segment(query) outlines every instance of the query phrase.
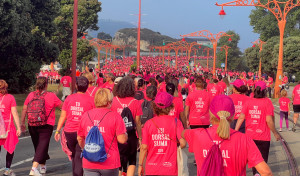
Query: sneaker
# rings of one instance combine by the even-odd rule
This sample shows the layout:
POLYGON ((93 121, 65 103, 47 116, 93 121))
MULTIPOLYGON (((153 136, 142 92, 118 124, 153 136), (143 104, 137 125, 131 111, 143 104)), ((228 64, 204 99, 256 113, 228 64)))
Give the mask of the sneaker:
POLYGON ((279 132, 282 132, 282 129, 279 129, 279 132))
POLYGON ((122 172, 122 176, 126 176, 127 174, 128 173, 122 172))
POLYGON ((3 172, 3 176, 16 176, 14 172, 10 169, 6 169, 4 173, 3 172))
POLYGON ((40 172, 39 170, 40 174, 46 174, 46 167, 44 166, 42 167, 40 167, 40 172))
POLYGON ((286 130, 290 131, 293 129, 289 128, 286 130))
POLYGON ((296 130, 296 124, 294 122, 292 129, 293 132, 297 131, 296 130))
POLYGON ((31 176, 42 176, 38 170, 36 168, 34 171, 32 168, 29 174, 31 176))

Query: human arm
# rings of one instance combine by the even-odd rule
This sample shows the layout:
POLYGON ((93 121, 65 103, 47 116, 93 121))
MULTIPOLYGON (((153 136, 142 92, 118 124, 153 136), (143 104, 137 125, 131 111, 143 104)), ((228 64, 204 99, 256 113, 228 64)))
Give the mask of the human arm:
POLYGON ((280 139, 280 136, 275 128, 275 126, 273 116, 269 115, 267 115, 266 118, 266 122, 268 126, 272 132, 277 141, 281 140, 280 139))
POLYGON ((20 136, 21 134, 20 121, 16 106, 15 107, 11 107, 11 111, 17 128, 17 136, 20 136))
POLYGON ((144 174, 144 170, 143 166, 144 164, 144 160, 145 160, 148 148, 149 147, 145 144, 142 144, 140 149, 139 160, 138 172, 138 176, 142 176, 144 174))
POLYGON ((237 121, 235 129, 237 132, 239 130, 241 126, 245 119, 245 114, 241 113, 237 121))
POLYGON ((261 176, 271 176, 273 175, 271 170, 270 168, 265 161, 263 161, 261 162, 255 166, 256 170, 260 173, 261 176))
POLYGON ((185 113, 183 110, 180 114, 180 118, 183 124, 185 130, 186 128, 187 130, 187 120, 185 114, 185 113))
POLYGON ((81 136, 77 136, 77 140, 79 145, 81 149, 83 149, 85 144, 85 137, 81 136))
POLYGON ((22 110, 21 117, 21 131, 24 132, 25 132, 26 129, 25 124, 25 119, 27 111, 27 105, 24 105, 22 110))
POLYGON ((189 120, 188 119, 190 107, 187 105, 185 107, 184 114, 186 122, 186 127, 188 128, 190 124, 189 125, 189 120))
POLYGON ((140 117, 142 116, 136 116, 135 121, 137 129, 137 131, 139 139, 139 143, 141 144, 142 132, 141 122, 141 118, 140 117))
POLYGON ((67 117, 67 114, 65 110, 62 110, 61 113, 57 126, 56 132, 54 137, 56 141, 59 141, 60 137, 60 132, 65 121, 67 117))
POLYGON ((122 144, 126 143, 128 139, 128 135, 126 133, 124 134, 118 135, 117 138, 118 143, 122 144))

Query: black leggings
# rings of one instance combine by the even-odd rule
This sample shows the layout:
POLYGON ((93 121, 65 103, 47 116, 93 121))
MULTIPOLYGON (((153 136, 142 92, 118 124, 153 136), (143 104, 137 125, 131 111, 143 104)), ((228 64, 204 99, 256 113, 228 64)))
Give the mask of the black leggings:
MULTIPOLYGON (((9 152, 7 152, 6 157, 6 168, 10 168, 11 166, 14 155, 14 151, 11 155, 9 152)), ((0 153, 1 151, 1 145, 0 147, 0 153)))
POLYGON ((38 162, 40 164, 45 164, 46 162, 46 160, 50 159, 48 152, 49 147, 50 139, 52 135, 53 130, 53 126, 49 125, 45 125, 41 126, 28 126, 28 128, 34 147, 35 153, 33 161, 36 162, 38 162))
POLYGON ((65 132, 66 139, 67 141, 67 145, 70 150, 72 153, 72 168, 73 176, 83 176, 82 160, 81 155, 81 149, 78 143, 77 138, 77 132, 65 132))

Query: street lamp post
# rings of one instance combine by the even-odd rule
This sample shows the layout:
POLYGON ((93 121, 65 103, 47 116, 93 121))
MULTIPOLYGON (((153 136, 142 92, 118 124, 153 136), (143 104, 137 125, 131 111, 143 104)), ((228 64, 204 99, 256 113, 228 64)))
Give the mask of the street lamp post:
POLYGON ((78 0, 74 0, 74 4, 73 19, 73 31, 72 48, 72 94, 75 90, 76 76, 76 72, 77 48, 77 32, 78 16, 78 0))
POLYGON ((139 0, 139 13, 138 24, 137 39, 137 70, 139 70, 140 66, 140 38, 141 22, 141 0, 139 0))
MULTIPOLYGON (((231 37, 233 35, 230 35, 224 32, 220 32, 217 34, 213 34, 209 31, 207 30, 204 30, 200 31, 184 35, 182 35, 180 36, 184 38, 189 37, 204 37, 210 40, 213 45, 214 53, 213 70, 213 75, 215 78, 216 74, 216 53, 218 40, 222 37, 225 36, 231 37)), ((231 39, 232 38, 229 38, 229 42, 231 39)))
POLYGON ((259 46, 259 51, 260 55, 259 58, 260 56, 259 67, 259 79, 261 79, 262 71, 262 58, 261 53, 263 46, 266 42, 264 42, 260 39, 255 40, 257 41, 252 42, 254 48, 256 45, 259 46))
POLYGON ((211 49, 212 48, 207 47, 202 51, 207 51, 207 70, 209 67, 209 53, 211 49))
POLYGON ((227 68, 228 56, 228 52, 229 48, 232 48, 226 45, 225 45, 222 47, 225 51, 225 58, 226 56, 225 61, 225 72, 227 72, 227 68))
POLYGON ((251 0, 253 1, 235 0, 237 1, 233 1, 221 4, 216 3, 217 6, 221 6, 223 11, 223 6, 256 6, 264 8, 273 13, 277 20, 280 34, 279 51, 278 62, 276 79, 275 86, 275 92, 274 94, 275 98, 279 98, 280 89, 279 85, 280 85, 282 81, 283 67, 283 43, 285 27, 286 25, 287 15, 290 11, 292 9, 296 7, 300 6, 300 1, 289 0, 284 2, 282 2, 275 0, 268 0, 268 2, 263 4, 264 0, 263 2, 259 1, 257 1, 251 0))

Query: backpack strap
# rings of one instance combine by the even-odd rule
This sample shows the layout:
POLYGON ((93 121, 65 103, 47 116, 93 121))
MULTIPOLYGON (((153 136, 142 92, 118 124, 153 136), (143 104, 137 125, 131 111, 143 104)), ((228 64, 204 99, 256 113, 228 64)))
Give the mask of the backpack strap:
MULTIPOLYGON (((206 132, 213 143, 214 143, 212 138, 208 132, 208 131, 209 130, 205 129, 206 132)), ((239 131, 234 131, 231 135, 230 133, 230 137, 236 133, 239 131)), ((224 139, 217 145, 219 145, 225 141, 224 139)))
POLYGON ((91 97, 93 93, 94 92, 96 88, 95 86, 91 93, 90 94, 88 90, 87 92, 91 97))
POLYGON ((113 111, 108 111, 102 118, 98 124, 96 125, 94 125, 93 121, 92 121, 88 112, 87 113, 90 120, 93 125, 94 126, 98 126, 106 116, 106 115, 111 112, 113 111))

